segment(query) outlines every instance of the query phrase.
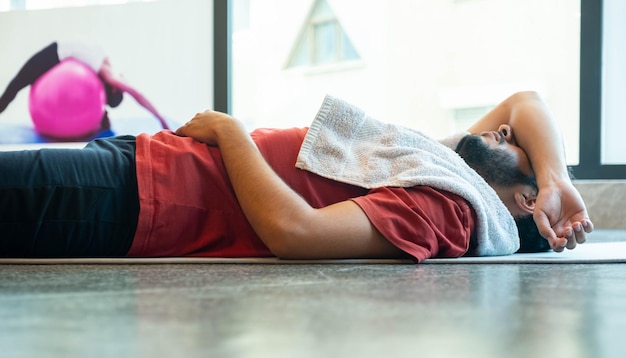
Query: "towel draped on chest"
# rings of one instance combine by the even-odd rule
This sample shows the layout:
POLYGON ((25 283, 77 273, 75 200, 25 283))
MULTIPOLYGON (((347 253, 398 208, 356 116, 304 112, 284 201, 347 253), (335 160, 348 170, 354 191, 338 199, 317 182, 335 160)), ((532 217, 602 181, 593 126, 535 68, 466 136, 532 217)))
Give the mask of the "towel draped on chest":
POLYGON ((404 127, 379 121, 371 117, 359 108, 333 96, 326 96, 304 140, 295 166, 333 180, 366 188, 387 187, 409 187, 423 185, 457 194, 467 200, 476 212, 477 218, 476 232, 477 236, 477 247, 469 255, 488 256, 513 254, 519 247, 518 231, 513 218, 494 190, 454 151, 437 141, 417 131, 404 127))

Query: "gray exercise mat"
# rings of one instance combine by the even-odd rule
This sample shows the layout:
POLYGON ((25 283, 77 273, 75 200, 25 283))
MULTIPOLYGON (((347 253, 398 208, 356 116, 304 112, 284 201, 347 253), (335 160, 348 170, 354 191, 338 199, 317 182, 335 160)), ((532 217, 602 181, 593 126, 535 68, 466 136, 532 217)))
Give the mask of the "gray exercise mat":
MULTIPOLYGON (((516 254, 505 256, 475 257, 445 258, 426 259, 422 264, 584 264, 607 263, 626 263, 626 242, 620 242, 587 243, 579 246, 574 250, 567 250, 561 253, 551 252, 527 254, 516 254)), ((79 258, 57 259, 7 258, 0 258, 0 264, 27 264, 31 265, 60 264, 206 264, 414 264, 410 260, 376 259, 315 260, 283 260, 275 258, 206 258, 184 257, 161 257, 157 258, 79 258)))

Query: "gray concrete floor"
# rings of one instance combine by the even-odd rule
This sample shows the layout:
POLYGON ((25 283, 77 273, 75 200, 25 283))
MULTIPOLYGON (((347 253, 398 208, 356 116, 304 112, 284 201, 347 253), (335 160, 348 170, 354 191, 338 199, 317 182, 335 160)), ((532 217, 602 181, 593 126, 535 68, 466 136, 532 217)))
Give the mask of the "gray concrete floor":
MULTIPOLYGON (((333 265, 202 265, 0 265, 0 357, 368 357, 626 357, 626 264, 557 265, 533 264, 333 265)), ((591 238, 595 241, 626 241, 626 231, 599 231, 591 238)))

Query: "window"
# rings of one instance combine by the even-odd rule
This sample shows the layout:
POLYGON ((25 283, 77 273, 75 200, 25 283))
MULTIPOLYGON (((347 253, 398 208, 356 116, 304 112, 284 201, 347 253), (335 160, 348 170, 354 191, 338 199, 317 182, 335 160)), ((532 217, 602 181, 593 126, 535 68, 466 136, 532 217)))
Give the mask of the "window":
POLYGON ((455 132, 463 130, 468 128, 479 119, 492 109, 492 107, 469 107, 467 108, 458 108, 453 110, 455 132))
POLYGON ((232 4, 233 8, 232 13, 232 29, 233 33, 248 30, 250 26, 250 0, 233 0, 232 4))
MULTIPOLYGON (((395 102, 395 106, 405 117, 411 107, 418 107, 427 115, 445 108, 449 120, 454 121, 456 111, 488 104, 493 105, 507 93, 518 88, 534 88, 546 95, 565 133, 568 160, 578 179, 626 179, 626 166, 621 159, 607 158, 606 153, 611 152, 610 156, 625 152, 606 143, 603 135, 624 132, 612 126, 620 123, 619 117, 610 111, 608 102, 619 103, 602 97, 625 98, 624 89, 606 84, 602 79, 610 76, 614 81, 626 83, 618 68, 602 68, 603 47, 616 46, 623 49, 623 27, 625 14, 619 0, 586 0, 559 2, 521 1, 500 2, 495 0, 468 1, 451 0, 420 5, 430 9, 434 21, 426 21, 418 33, 400 23, 395 26, 403 28, 402 37, 421 37, 446 43, 446 31, 453 32, 454 23, 444 22, 450 13, 468 13, 456 27, 462 40, 442 50, 451 52, 456 48, 474 46, 474 51, 457 50, 457 57, 470 62, 465 71, 448 61, 431 61, 433 68, 447 67, 452 72, 464 72, 466 77, 479 77, 486 72, 479 62, 498 63, 487 49, 492 48, 523 60, 522 67, 514 61, 505 64, 508 68, 500 73, 520 72, 522 80, 510 81, 507 86, 476 86, 462 95, 434 95, 436 88, 425 89, 406 96, 407 91, 394 90, 398 97, 410 97, 411 101, 395 102), (528 66, 546 69, 544 76, 529 76, 528 66), (603 3, 608 8, 604 12, 620 18, 603 25, 603 3), (439 109, 427 108, 425 104, 438 102, 439 109), (448 15, 432 10, 436 7, 448 10, 448 15), (604 116, 613 116, 614 121, 600 120, 604 116), (536 46, 525 46, 524 37, 536 46), (483 24, 483 34, 475 30, 483 24), (497 41, 498 33, 502 34, 503 42, 497 41), (603 31, 615 33, 603 37, 603 31), (513 32, 518 34, 515 38, 509 37, 513 32), (546 77, 549 81, 535 81, 546 77)), ((366 109, 381 114, 381 119, 396 119, 398 114, 389 115, 388 110, 378 110, 390 104, 385 73, 365 78, 353 70, 344 72, 345 81, 339 81, 327 74, 309 74, 291 82, 284 78, 283 67, 279 72, 268 77, 283 83, 279 88, 291 88, 291 95, 259 91, 265 85, 251 77, 241 83, 230 79, 231 73, 239 73, 243 70, 235 62, 239 55, 232 56, 226 20, 228 0, 215 0, 215 28, 216 58, 215 107, 246 119, 251 126, 273 126, 287 118, 287 122, 297 126, 297 118, 306 118, 300 122, 305 123, 316 109, 324 93, 341 95, 366 109), (348 91, 346 83, 351 81, 358 85, 348 91), (364 90, 374 94, 365 99, 364 90), (292 99, 300 110, 289 104, 292 99), (326 80, 327 86, 318 85, 326 80)), ((366 40, 381 44, 384 25, 394 26, 387 21, 379 21, 384 14, 370 11, 371 5, 360 9, 361 27, 358 20, 350 25, 367 33, 367 28, 377 28, 366 40), (369 15, 378 21, 363 25, 369 15)), ((432 47, 410 49, 401 45, 393 46, 394 51, 414 56, 404 62, 417 66, 409 60, 421 56, 430 56, 432 47)), ((287 1, 281 4, 290 15, 301 14, 303 10, 287 1)), ((425 72, 416 82, 434 77, 439 81, 440 74, 425 72)), ((372 61, 367 52, 361 51, 362 61, 370 65, 372 61)), ((390 0, 388 4, 378 4, 379 8, 396 7, 397 1, 390 0)), ((378 48, 378 60, 383 64, 386 53, 378 48)), ((413 17, 413 25, 420 13, 408 12, 405 17, 413 17)), ((284 16, 290 26, 294 16, 284 16)), ((396 13, 402 14, 403 9, 395 9, 396 13)), ((336 5, 333 0, 328 0, 330 5, 336 5)), ((442 119, 437 114, 437 123, 442 119)))
POLYGON ((541 0, 421 1, 396 0, 363 2, 332 0, 258 0, 250 2, 249 27, 244 36, 232 36, 228 62, 232 77, 223 93, 230 91, 228 111, 252 128, 262 126, 307 126, 316 114, 324 95, 329 94, 342 98, 362 108, 374 117, 424 131, 435 137, 442 137, 459 128, 453 114, 458 110, 493 106, 515 91, 533 89, 542 94, 555 114, 564 133, 569 164, 578 164, 580 55, 580 0, 546 2, 541 0), (358 57, 358 61, 326 64, 341 55, 348 59, 358 57), (347 48, 340 45, 344 39, 349 39, 347 48), (295 64, 307 70, 294 71, 295 64))

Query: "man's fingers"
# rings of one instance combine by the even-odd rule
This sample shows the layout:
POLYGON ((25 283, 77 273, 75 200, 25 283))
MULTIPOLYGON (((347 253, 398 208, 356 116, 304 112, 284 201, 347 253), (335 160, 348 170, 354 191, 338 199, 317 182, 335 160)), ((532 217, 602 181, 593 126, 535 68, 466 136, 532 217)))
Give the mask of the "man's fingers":
POLYGON ((550 224, 549 220, 545 214, 536 212, 534 216, 534 220, 538 230, 540 234, 552 244, 552 243, 557 237, 556 233, 552 228, 550 224))
POLYGON ((594 228, 593 223, 589 220, 585 219, 583 221, 575 223, 573 226, 575 237, 576 242, 580 244, 586 242, 586 234, 592 232, 594 228))
POLYGON ((186 136, 184 132, 184 129, 186 124, 178 128, 175 132, 176 135, 182 136, 186 136))
POLYGON ((566 238, 560 237, 558 237, 552 240, 548 240, 553 251, 558 252, 563 252, 568 242, 566 238))
POLYGON ((585 242, 586 240, 586 233, 585 231, 582 223, 577 222, 573 225, 573 229, 575 237, 575 242, 581 244, 585 242))
POLYGON ((577 245, 586 242, 587 233, 592 232, 594 228, 593 224, 589 219, 585 218, 579 221, 572 221, 571 226, 561 226, 557 225, 553 227, 550 222, 548 216, 542 211, 536 211, 534 217, 537 227, 540 233, 549 243, 552 249, 557 252, 561 252, 566 248, 570 250, 574 249, 577 245))
POLYGON ((535 217, 536 224, 540 234, 547 240, 550 246, 554 251, 559 252, 563 251, 567 243, 566 239, 558 237, 555 231, 551 227, 548 218, 542 215, 537 216, 539 217, 535 217))
POLYGON ((565 247, 570 250, 574 249, 576 247, 577 243, 576 237, 576 233, 573 227, 569 227, 564 230, 564 237, 566 240, 566 245, 565 247))

